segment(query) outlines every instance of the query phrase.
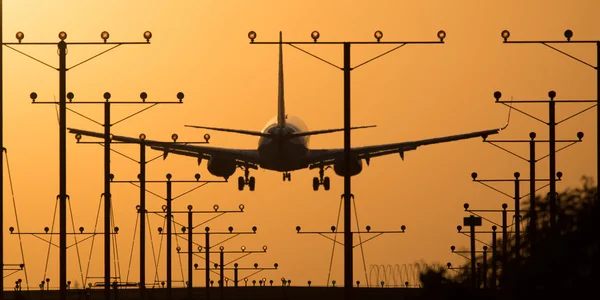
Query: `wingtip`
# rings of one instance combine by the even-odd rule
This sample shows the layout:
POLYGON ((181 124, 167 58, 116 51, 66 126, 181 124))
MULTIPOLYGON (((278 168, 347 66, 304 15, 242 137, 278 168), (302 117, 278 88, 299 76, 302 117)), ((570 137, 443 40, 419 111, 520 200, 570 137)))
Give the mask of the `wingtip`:
POLYGON ((500 127, 500 131, 504 130, 508 127, 510 123, 510 119, 512 108, 512 102, 511 105, 509 107, 508 115, 506 124, 501 128, 500 127))

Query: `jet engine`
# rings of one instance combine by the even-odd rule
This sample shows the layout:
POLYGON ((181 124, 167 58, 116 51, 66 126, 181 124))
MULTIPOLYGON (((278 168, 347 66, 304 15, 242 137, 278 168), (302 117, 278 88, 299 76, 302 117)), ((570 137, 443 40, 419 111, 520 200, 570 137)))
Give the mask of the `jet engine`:
MULTIPOLYGON (((351 160, 350 165, 350 176, 353 176, 359 174, 362 170, 362 160, 357 158, 355 158, 351 160)), ((336 160, 336 161, 333 166, 333 168, 336 174, 340 176, 344 176, 346 172, 346 168, 345 163, 343 159, 339 160, 336 160)))
POLYGON ((208 171, 213 175, 220 177, 227 178, 234 174, 236 170, 236 164, 235 160, 231 159, 221 158, 213 156, 209 160, 207 166, 208 171))

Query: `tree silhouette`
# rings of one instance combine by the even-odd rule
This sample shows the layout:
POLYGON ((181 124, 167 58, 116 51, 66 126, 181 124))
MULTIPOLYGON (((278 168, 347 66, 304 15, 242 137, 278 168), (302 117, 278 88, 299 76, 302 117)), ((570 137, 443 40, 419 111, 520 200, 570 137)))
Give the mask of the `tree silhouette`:
MULTIPOLYGON (((522 292, 532 292, 539 293, 559 290, 584 291, 594 287, 594 283, 600 282, 599 252, 600 248, 600 210, 597 189, 591 177, 582 177, 582 187, 567 189, 558 195, 556 227, 551 229, 549 198, 536 196, 537 223, 532 223, 529 213, 529 201, 523 204, 527 213, 521 219, 528 228, 523 233, 521 239, 520 260, 516 259, 514 246, 514 235, 509 237, 509 253, 497 253, 497 267, 499 271, 497 285, 500 289, 522 292), (531 236, 531 225, 535 231, 535 236, 531 236)), ((456 268, 454 275, 443 268, 433 266, 421 273, 420 278, 425 288, 444 288, 457 284, 468 286, 470 277, 468 263, 456 268)), ((487 280, 491 280, 491 275, 487 274, 487 280)), ((503 242, 499 238, 498 245, 503 242)), ((487 268, 489 274, 492 268, 487 268)), ((493 286, 490 281, 487 286, 493 286)))

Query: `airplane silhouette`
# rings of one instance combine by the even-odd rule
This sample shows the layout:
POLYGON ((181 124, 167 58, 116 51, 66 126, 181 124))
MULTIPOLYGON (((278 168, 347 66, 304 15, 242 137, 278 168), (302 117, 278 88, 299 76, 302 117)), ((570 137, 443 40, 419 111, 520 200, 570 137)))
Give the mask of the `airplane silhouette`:
MULTIPOLYGON (((344 148, 330 149, 309 149, 309 136, 343 131, 344 128, 309 131, 304 123, 297 117, 289 116, 285 113, 284 100, 282 39, 280 33, 279 55, 278 102, 277 116, 271 120, 263 130, 257 131, 190 125, 184 125, 190 127, 255 136, 259 137, 257 149, 237 149, 185 144, 185 143, 144 140, 143 143, 153 149, 163 151, 165 160, 169 153, 194 157, 198 159, 198 165, 204 159, 208 160, 207 169, 213 175, 227 179, 234 174, 237 168, 244 169, 244 176, 238 177, 238 188, 241 192, 247 184, 250 191, 255 189, 255 178, 249 175, 249 170, 261 168, 283 173, 283 181, 291 179, 291 171, 303 169, 319 169, 319 177, 313 177, 313 188, 316 192, 322 184, 324 190, 330 190, 330 178, 324 175, 325 169, 333 167, 334 172, 341 177, 346 173, 344 161, 344 148)), ((420 146, 460 140, 478 137, 485 139, 488 135, 496 134, 507 127, 448 136, 413 141, 357 147, 351 148, 352 163, 349 171, 351 176, 359 174, 362 170, 362 161, 369 165, 371 158, 392 154, 399 154, 403 160, 405 151, 415 150, 420 146)), ((104 138, 104 134, 79 129, 69 128, 70 133, 100 138, 104 138)), ((142 143, 139 138, 112 135, 112 140, 130 143, 142 143)), ((351 127, 351 129, 369 128, 375 126, 365 126, 351 127)))

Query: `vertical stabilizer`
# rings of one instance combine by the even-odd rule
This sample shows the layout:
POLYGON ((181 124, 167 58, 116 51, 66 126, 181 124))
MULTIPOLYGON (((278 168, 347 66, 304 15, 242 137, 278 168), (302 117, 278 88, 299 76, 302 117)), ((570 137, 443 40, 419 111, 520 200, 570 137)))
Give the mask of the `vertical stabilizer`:
POLYGON ((284 94, 283 77, 283 65, 282 42, 282 32, 280 32, 279 55, 279 63, 278 86, 278 104, 277 119, 277 123, 279 128, 284 128, 285 126, 286 115, 285 114, 284 94))

